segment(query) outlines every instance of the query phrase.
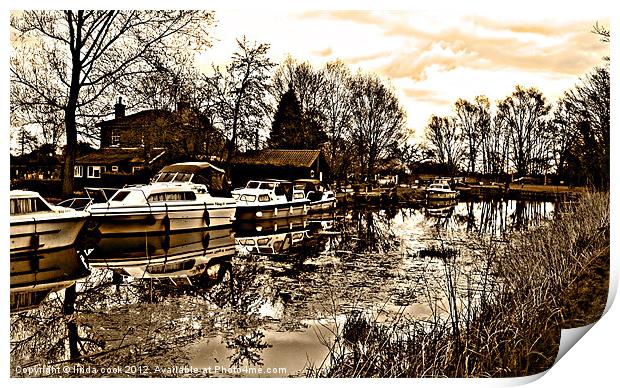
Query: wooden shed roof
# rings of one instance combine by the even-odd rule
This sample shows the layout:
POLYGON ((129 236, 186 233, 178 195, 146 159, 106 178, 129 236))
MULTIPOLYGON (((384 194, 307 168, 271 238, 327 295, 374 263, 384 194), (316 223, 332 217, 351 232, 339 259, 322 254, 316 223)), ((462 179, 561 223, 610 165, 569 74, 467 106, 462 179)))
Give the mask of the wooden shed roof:
MULTIPOLYGON (((99 164, 103 165, 123 162, 138 163, 144 163, 144 150, 141 148, 104 148, 93 152, 78 158, 77 157, 76 164, 86 164, 95 165, 99 164)), ((153 149, 152 155, 153 159, 166 151, 159 149, 153 149)))
POLYGON ((258 151, 251 151, 234 157, 231 163, 238 165, 262 165, 277 166, 300 167, 311 167, 321 155, 321 150, 295 150, 273 149, 265 149, 258 151))

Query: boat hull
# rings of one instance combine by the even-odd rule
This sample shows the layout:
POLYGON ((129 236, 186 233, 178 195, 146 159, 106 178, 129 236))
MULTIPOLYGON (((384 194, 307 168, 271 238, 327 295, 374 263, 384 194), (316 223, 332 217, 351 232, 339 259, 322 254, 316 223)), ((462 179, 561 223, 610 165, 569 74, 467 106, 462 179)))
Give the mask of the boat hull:
POLYGON ((209 228, 217 228, 231 225, 235 218, 236 206, 232 205, 222 206, 210 206, 203 204, 190 206, 149 207, 145 206, 133 208, 115 208, 99 209, 91 212, 91 218, 88 225, 89 230, 96 230, 103 235, 172 232, 209 228))
POLYGON ((72 217, 57 217, 51 216, 43 218, 31 217, 24 218, 14 221, 12 218, 10 231, 11 237, 11 244, 10 253, 16 253, 34 251, 51 250, 70 246, 74 244, 78 235, 86 221, 86 213, 72 217))

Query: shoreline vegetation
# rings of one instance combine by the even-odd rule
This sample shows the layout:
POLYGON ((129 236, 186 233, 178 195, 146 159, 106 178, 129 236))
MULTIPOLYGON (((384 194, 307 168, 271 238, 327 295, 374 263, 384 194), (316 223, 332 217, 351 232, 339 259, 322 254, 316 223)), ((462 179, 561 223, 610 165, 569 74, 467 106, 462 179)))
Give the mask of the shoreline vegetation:
POLYGON ((401 315, 384 322, 361 314, 350 314, 333 340, 325 343, 330 352, 322 365, 311 365, 306 368, 306 377, 519 377, 540 373, 553 366, 558 352, 561 330, 591 324, 601 317, 606 304, 609 277, 610 232, 609 192, 584 192, 579 201, 556 209, 555 216, 546 225, 508 235, 506 243, 482 242, 479 259, 485 273, 481 289, 460 289, 457 270, 451 264, 457 255, 447 253, 444 257, 448 317, 441 317, 437 310, 426 320, 410 320, 401 315))

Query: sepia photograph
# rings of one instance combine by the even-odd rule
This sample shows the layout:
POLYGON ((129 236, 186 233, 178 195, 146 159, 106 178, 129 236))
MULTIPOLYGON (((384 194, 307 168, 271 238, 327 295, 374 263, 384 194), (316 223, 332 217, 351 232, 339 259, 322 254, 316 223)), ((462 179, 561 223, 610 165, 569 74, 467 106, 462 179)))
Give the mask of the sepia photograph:
POLYGON ((597 323, 611 303, 610 239, 611 5, 608 1, 520 2, 438 0, 416 4, 349 4, 265 4, 181 3, 183 9, 165 9, 174 4, 103 4, 107 9, 64 9, 96 4, 8 4, 9 66, 5 177, 9 180, 10 246, 3 249, 10 262, 10 307, 5 308, 9 339, 6 368, 12 381, 28 378, 300 378, 307 380, 333 378, 524 378, 546 374, 562 355, 563 332, 597 323))

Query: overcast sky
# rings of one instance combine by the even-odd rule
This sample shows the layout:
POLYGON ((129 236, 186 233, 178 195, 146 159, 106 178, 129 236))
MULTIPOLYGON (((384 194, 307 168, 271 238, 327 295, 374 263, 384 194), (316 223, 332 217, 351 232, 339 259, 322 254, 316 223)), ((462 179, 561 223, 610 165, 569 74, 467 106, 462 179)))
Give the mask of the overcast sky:
MULTIPOLYGON (((349 65, 351 69, 377 73, 392 82, 407 112, 409 127, 421 134, 431 114, 447 115, 458 98, 472 99, 477 95, 484 94, 494 102, 509 95, 517 84, 538 87, 551 103, 609 54, 609 47, 591 33, 595 22, 609 28, 610 1, 565 1, 521 0, 512 5, 504 1, 453 1, 433 0, 420 5, 404 7, 398 2, 381 2, 382 7, 393 10, 343 10, 325 9, 330 3, 315 2, 312 10, 306 6, 278 10, 268 2, 235 11, 230 5, 215 7, 217 24, 213 31, 214 45, 198 59, 204 64, 225 64, 235 49, 235 39, 244 35, 250 40, 271 44, 270 58, 278 63, 288 54, 301 61, 307 60, 317 67, 339 58, 349 65)), ((341 7, 369 4, 338 2, 341 7)))

